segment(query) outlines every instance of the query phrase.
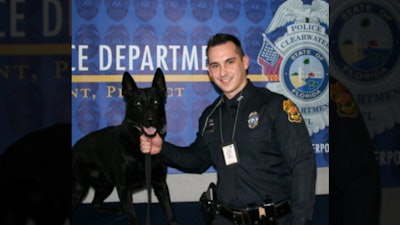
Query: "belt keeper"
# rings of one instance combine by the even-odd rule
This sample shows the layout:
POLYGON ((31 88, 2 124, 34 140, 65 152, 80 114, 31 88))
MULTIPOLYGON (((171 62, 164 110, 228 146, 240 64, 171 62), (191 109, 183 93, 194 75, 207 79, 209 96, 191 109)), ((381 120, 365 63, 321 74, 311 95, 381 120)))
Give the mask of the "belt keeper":
POLYGON ((246 224, 245 221, 244 215, 243 212, 241 212, 233 211, 233 213, 234 223, 237 224, 237 220, 235 219, 239 218, 241 223, 242 224, 246 224))
POLYGON ((264 202, 264 208, 265 216, 269 223, 272 224, 276 224, 276 216, 275 205, 272 199, 266 199, 264 202))
POLYGON ((246 208, 246 211, 248 215, 249 220, 252 221, 258 221, 260 217, 259 210, 259 206, 257 204, 253 203, 252 204, 248 204, 246 208))

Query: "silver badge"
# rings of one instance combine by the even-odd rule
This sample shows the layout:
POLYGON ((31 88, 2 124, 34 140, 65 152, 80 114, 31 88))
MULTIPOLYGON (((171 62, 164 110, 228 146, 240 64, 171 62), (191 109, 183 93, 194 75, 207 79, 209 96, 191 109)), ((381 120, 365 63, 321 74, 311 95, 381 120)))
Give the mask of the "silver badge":
POLYGON ((248 127, 251 129, 253 129, 258 125, 259 117, 258 113, 255 111, 253 112, 251 112, 248 117, 248 127))

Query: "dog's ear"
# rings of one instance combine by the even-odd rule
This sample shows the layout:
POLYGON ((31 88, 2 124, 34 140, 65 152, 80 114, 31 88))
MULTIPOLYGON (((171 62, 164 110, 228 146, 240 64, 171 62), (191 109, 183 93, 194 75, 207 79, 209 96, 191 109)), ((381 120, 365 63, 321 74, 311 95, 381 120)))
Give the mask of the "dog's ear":
POLYGON ((153 79, 152 86, 153 87, 157 88, 162 94, 163 92, 163 95, 166 99, 167 93, 167 91, 165 79, 164 75, 161 69, 159 68, 156 69, 155 75, 153 79))
POLYGON ((125 97, 130 96, 137 88, 137 86, 134 80, 130 74, 129 72, 125 71, 123 75, 122 84, 122 95, 125 97))

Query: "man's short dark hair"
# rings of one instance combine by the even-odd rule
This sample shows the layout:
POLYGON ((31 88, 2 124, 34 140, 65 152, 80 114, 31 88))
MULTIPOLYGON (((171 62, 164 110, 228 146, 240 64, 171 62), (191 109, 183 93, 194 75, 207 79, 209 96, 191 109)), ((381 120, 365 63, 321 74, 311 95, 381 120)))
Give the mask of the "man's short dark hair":
POLYGON ((233 35, 224 33, 217 33, 208 40, 207 49, 207 56, 208 54, 209 48, 212 47, 219 45, 224 44, 230 41, 230 42, 234 43, 237 48, 237 52, 242 58, 244 55, 244 53, 241 43, 237 37, 233 35))

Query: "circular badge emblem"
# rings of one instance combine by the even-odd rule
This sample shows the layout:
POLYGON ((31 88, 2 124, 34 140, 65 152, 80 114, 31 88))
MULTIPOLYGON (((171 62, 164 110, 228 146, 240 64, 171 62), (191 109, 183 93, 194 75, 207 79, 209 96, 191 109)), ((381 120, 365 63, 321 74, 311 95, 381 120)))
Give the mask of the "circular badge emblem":
POLYGON ((349 80, 353 82, 368 84, 369 83, 374 83, 389 76, 390 72, 398 59, 399 58, 400 36, 398 25, 392 14, 381 6, 375 3, 370 2, 368 3, 360 3, 349 6, 338 15, 333 21, 332 31, 330 35, 331 39, 331 52, 332 60, 339 71, 349 80))
POLYGON ((329 78, 328 61, 322 53, 314 49, 308 48, 293 51, 285 60, 283 67, 282 79, 289 93, 296 98, 303 101, 309 101, 318 98, 327 88, 329 78))

